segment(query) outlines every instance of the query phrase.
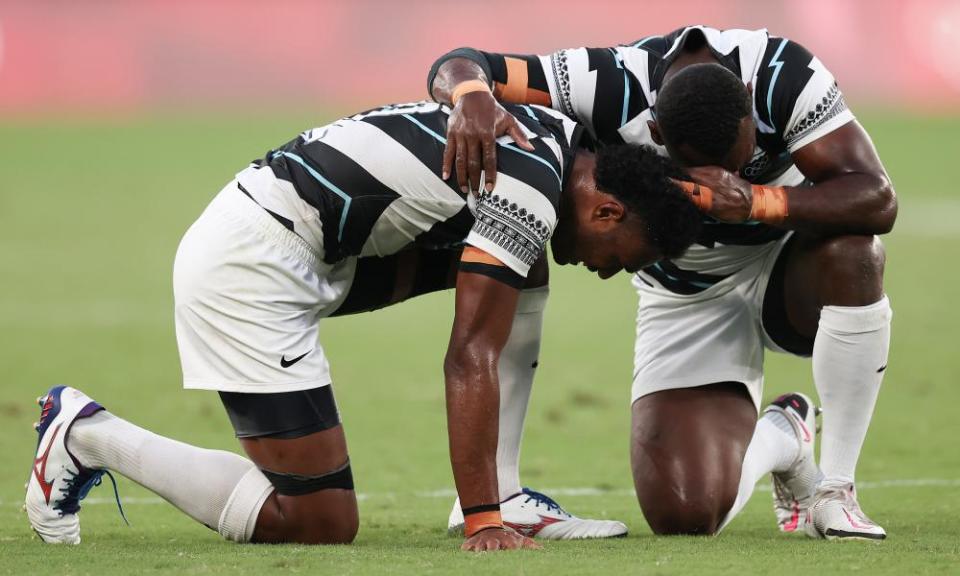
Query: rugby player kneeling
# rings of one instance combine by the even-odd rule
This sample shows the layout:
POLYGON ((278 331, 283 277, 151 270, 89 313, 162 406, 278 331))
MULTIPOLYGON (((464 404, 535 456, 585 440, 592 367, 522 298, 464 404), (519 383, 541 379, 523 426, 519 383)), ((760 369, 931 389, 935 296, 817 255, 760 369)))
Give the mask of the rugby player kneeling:
MULTIPOLYGON (((502 138, 497 191, 468 192, 440 178, 449 108, 432 102, 381 107, 308 131, 242 170, 215 198, 182 239, 174 269, 176 332, 186 388, 217 390, 248 459, 230 452, 202 449, 156 435, 114 415, 77 389, 56 386, 41 397, 38 449, 25 501, 31 527, 48 543, 79 543, 79 503, 108 470, 118 472, 160 495, 188 515, 235 542, 349 543, 358 531, 357 502, 344 433, 332 390, 329 363, 317 340, 321 318, 377 309, 423 293, 456 286, 455 316, 444 365, 451 463, 466 522, 464 549, 476 551, 538 547, 532 540, 504 526, 499 510, 498 449, 518 449, 520 438, 504 439, 498 425, 502 411, 525 411, 528 391, 516 402, 503 384, 532 377, 539 347, 540 325, 547 292, 546 241, 559 264, 583 263, 605 279, 623 270, 633 273, 663 258, 680 256, 700 233, 699 211, 672 179, 683 176, 649 148, 613 145, 591 153, 585 131, 561 114, 540 107, 512 107, 528 145, 526 150, 502 138)), ((623 534, 624 525, 607 521, 623 534)))

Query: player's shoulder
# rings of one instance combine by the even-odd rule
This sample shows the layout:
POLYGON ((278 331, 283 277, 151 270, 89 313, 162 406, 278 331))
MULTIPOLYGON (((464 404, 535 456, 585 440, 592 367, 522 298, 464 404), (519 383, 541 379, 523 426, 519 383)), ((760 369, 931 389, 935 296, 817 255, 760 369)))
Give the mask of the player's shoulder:
POLYGON ((763 51, 769 35, 766 29, 720 29, 698 24, 685 26, 674 30, 666 34, 646 36, 636 41, 621 45, 617 49, 626 51, 641 50, 658 59, 665 59, 685 45, 692 34, 700 34, 714 51, 724 55, 739 51, 763 51))
POLYGON ((579 124, 573 119, 558 110, 538 105, 509 105, 510 110, 520 121, 523 126, 540 137, 554 139, 564 148, 569 148, 577 144, 576 137, 579 131, 579 124))
POLYGON ((809 141, 810 137, 827 122, 838 125, 852 118, 836 80, 820 59, 802 44, 794 40, 771 35, 760 63, 753 86, 756 112, 761 131, 780 134, 792 149, 802 140, 809 141))
POLYGON ((565 178, 577 149, 584 144, 585 133, 583 128, 568 117, 555 110, 535 105, 505 105, 506 109, 516 117, 523 131, 534 148, 530 151, 520 148, 508 135, 498 138, 498 172, 497 189, 503 199, 516 195, 525 196, 534 193, 556 208, 565 178))

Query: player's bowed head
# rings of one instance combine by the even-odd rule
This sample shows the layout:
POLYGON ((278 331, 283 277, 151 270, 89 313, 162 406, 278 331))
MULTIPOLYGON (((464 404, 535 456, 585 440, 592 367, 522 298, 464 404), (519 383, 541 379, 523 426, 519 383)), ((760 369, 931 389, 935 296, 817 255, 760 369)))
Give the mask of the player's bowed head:
POLYGON ((582 264, 605 280, 623 270, 632 273, 665 258, 677 258, 694 242, 701 229, 701 214, 675 181, 686 177, 681 170, 649 147, 633 145, 602 146, 594 153, 581 149, 574 161, 562 195, 557 228, 551 240, 554 260, 559 264, 582 264))

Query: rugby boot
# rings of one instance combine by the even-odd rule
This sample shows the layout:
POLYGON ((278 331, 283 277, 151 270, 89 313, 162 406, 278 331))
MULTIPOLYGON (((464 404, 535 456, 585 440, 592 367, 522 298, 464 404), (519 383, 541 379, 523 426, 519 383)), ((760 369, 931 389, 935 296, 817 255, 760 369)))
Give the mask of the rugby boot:
POLYGON ((816 491, 813 504, 808 508, 805 530, 808 535, 815 538, 824 538, 830 540, 869 540, 878 541, 886 538, 885 530, 866 516, 861 509, 857 500, 855 486, 851 483, 838 486, 823 485, 816 491))
POLYGON ((31 474, 27 484, 25 507, 31 526, 44 542, 51 543, 80 544, 79 518, 80 503, 94 486, 99 485, 105 470, 92 470, 84 468, 68 450, 66 441, 72 426, 77 420, 91 416, 104 408, 77 389, 64 386, 55 386, 37 400, 41 410, 40 421, 34 426, 38 433, 38 444, 31 474))
MULTIPOLYGON (((528 488, 524 488, 520 492, 501 503, 501 515, 505 526, 523 535, 534 538, 549 540, 565 540, 622 537, 627 536, 627 526, 621 522, 612 520, 581 519, 567 512, 552 498, 528 488)), ((448 533, 453 534, 463 534, 464 520, 458 498, 451 512, 448 523, 448 533)))
POLYGON ((773 496, 774 509, 780 531, 791 533, 803 531, 807 516, 807 510, 813 502, 813 498, 822 475, 816 463, 814 451, 816 435, 816 417, 819 412, 809 397, 801 393, 788 393, 777 398, 764 411, 764 418, 769 414, 780 414, 791 424, 799 444, 799 452, 797 458, 789 468, 782 472, 772 472, 773 496))

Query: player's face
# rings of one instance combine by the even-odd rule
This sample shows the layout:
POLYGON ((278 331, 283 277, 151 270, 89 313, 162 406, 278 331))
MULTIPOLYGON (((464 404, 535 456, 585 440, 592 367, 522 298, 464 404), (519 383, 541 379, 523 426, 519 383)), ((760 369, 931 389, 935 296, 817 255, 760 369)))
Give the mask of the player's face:
POLYGON ((627 213, 620 204, 619 208, 599 206, 596 211, 577 219, 576 228, 559 225, 551 241, 554 260, 559 264, 583 265, 603 279, 607 279, 622 271, 633 273, 660 260, 662 256, 649 243, 646 237, 645 226, 635 214, 627 213))

